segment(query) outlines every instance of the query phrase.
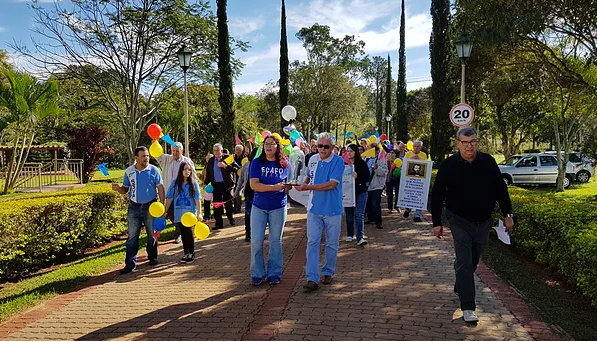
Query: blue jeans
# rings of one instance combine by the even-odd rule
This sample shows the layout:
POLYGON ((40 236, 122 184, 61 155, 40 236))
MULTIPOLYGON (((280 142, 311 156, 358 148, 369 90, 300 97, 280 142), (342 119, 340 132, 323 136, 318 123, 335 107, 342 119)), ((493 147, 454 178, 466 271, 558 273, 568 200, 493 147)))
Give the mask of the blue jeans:
POLYGON ((319 271, 319 259, 322 230, 325 229, 325 263, 322 269, 323 276, 330 276, 334 275, 337 258, 337 254, 339 246, 339 240, 341 232, 341 225, 342 215, 328 216, 314 214, 309 211, 307 217, 307 235, 308 239, 306 253, 306 272, 307 280, 319 283, 320 278, 319 271))
POLYGON ((139 247, 139 239, 141 227, 144 224, 147 235, 147 243, 146 248, 148 259, 157 261, 158 250, 156 241, 154 244, 153 234, 154 232, 152 224, 154 218, 149 213, 149 207, 152 202, 144 204, 137 204, 133 202, 129 202, 127 214, 128 236, 126 243, 126 247, 125 268, 132 269, 136 266, 137 260, 137 254, 139 247))
POLYGON ((357 235, 357 242, 363 238, 364 234, 364 214, 368 196, 368 192, 364 192, 357 195, 356 198, 356 207, 346 207, 345 209, 347 232, 347 236, 352 237, 354 234, 355 221, 356 221, 357 235))
POLYGON ((369 191, 368 197, 371 199, 371 210, 368 215, 368 219, 373 222, 380 224, 382 223, 381 208, 381 199, 382 189, 378 189, 380 190, 373 190, 369 191))
POLYGON ((283 259, 282 242, 283 230, 287 214, 287 208, 285 207, 273 210, 264 210, 252 205, 251 212, 251 263, 250 268, 252 280, 258 282, 266 277, 268 281, 280 281, 282 275, 283 259), (265 267, 263 251, 263 247, 265 236, 265 229, 269 221, 269 248, 267 268, 267 274, 265 267))
MULTIPOLYGON (((421 210, 419 209, 415 209, 415 211, 413 217, 419 217, 420 219, 421 215, 421 210)), ((412 209, 410 208, 406 208, 405 211, 409 213, 410 213, 412 209)))
POLYGON ((245 223, 245 237, 249 239, 251 238, 251 212, 253 201, 254 196, 253 194, 249 194, 249 195, 245 194, 245 217, 244 215, 245 223))
POLYGON ((391 210, 397 207, 397 200, 398 198, 400 181, 396 179, 392 178, 391 181, 386 183, 386 187, 387 201, 388 209, 391 210))

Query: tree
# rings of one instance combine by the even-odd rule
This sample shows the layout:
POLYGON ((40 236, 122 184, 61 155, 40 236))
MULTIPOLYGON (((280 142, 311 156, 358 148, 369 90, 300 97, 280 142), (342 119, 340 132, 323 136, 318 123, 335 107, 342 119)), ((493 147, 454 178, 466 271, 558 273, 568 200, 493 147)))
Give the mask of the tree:
POLYGON ((381 127, 384 120, 382 117, 383 110, 381 93, 387 78, 387 72, 388 62, 382 56, 375 56, 371 59, 366 56, 363 60, 364 69, 363 70, 363 76, 369 87, 375 87, 372 96, 374 106, 373 111, 375 114, 375 126, 381 127))
MULTIPOLYGON (((391 63, 389 54, 388 53, 387 75, 386 80, 385 101, 386 99, 385 112, 385 116, 391 116, 392 114, 391 102, 392 94, 392 90, 391 63)), ((377 126, 380 127, 382 132, 384 131, 383 126, 384 128, 383 122, 387 122, 384 117, 384 120, 381 121, 382 125, 377 126)))
POLYGON ((405 41, 405 9, 404 0, 402 0, 401 9, 400 39, 399 58, 399 64, 396 99, 397 101, 397 117, 395 121, 395 131, 398 139, 404 141, 408 141, 408 124, 406 106, 407 95, 406 78, 406 64, 405 41))
MULTIPOLYGON (((280 62, 279 60, 280 68, 279 93, 280 103, 280 110, 288 104, 288 96, 289 92, 288 85, 289 60, 288 55, 288 48, 286 26, 286 21, 285 0, 282 0, 281 17, 281 27, 280 50, 280 62)), ((285 123, 282 117, 280 121, 282 129, 285 125, 285 123)), ((281 112, 280 115, 281 118, 281 112)))
MULTIPOLYGON (((217 38, 215 17, 209 10, 208 1, 202 0, 190 4, 185 0, 104 0, 80 0, 72 2, 72 10, 63 9, 58 1, 48 7, 33 5, 37 33, 45 38, 45 42, 34 41, 35 51, 30 52, 26 47, 17 45, 15 49, 30 58, 33 63, 51 72, 57 70, 68 71, 87 85, 94 87, 103 96, 121 127, 126 142, 129 161, 133 160, 134 151, 145 128, 153 119, 160 104, 154 96, 181 80, 181 74, 175 52, 184 44, 194 52, 193 65, 189 70, 191 77, 212 83, 217 77, 213 65, 216 59, 217 38), (87 64, 96 66, 96 71, 86 68, 87 64)), ((240 41, 237 46, 243 50, 246 46, 240 41)))
POLYGON ((25 73, 4 69, 3 74, 8 84, 0 83, 0 107, 7 108, 8 114, 5 119, 8 124, 6 129, 9 130, 8 139, 11 143, 12 149, 11 159, 6 172, 5 182, 3 192, 4 194, 13 189, 29 154, 36 132, 36 124, 40 118, 57 113, 57 85, 55 81, 38 82, 38 80, 25 73))
POLYGON ((453 98, 453 91, 449 82, 450 48, 449 40, 450 10, 450 0, 432 0, 431 4, 432 26, 432 32, 430 40, 431 73, 432 79, 431 93, 432 97, 431 146, 431 155, 433 160, 438 164, 444 160, 447 153, 451 152, 451 137, 454 130, 448 116, 453 98))
POLYGON ((106 146, 105 142, 108 132, 104 129, 98 126, 92 126, 90 127, 81 127, 68 130, 68 132, 71 136, 71 140, 68 144, 68 148, 72 151, 72 158, 83 159, 83 177, 82 182, 86 184, 92 179, 98 164, 103 162, 106 157, 114 151, 111 147, 106 146))
POLYGON ((409 132, 411 138, 423 141, 425 145, 430 141, 431 135, 430 127, 431 125, 431 110, 432 108, 431 91, 429 87, 427 88, 422 88, 408 92, 406 103, 409 132))
POLYGON ((225 123, 222 127, 222 135, 223 143, 235 144, 235 124, 234 97, 232 85, 232 70, 230 60, 230 43, 227 19, 227 0, 217 0, 217 7, 218 45, 218 60, 219 82, 219 101, 221 109, 223 122, 225 123))

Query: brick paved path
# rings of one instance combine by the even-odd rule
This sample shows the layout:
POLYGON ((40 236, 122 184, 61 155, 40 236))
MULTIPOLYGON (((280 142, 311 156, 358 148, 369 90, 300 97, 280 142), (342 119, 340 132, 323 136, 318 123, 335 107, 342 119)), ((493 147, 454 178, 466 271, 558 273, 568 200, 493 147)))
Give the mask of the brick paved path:
POLYGON ((543 323, 536 320, 521 299, 484 267, 479 268, 492 290, 477 277, 477 298, 480 321, 475 328, 462 321, 457 299, 453 292, 453 251, 451 243, 434 238, 427 223, 414 223, 396 214, 384 215, 385 229, 379 230, 372 226, 365 227, 370 243, 364 247, 357 247, 355 243, 341 241, 336 274, 332 285, 322 285, 316 293, 303 294, 306 237, 304 208, 290 209, 283 242, 285 265, 282 283, 276 286, 263 285, 258 288, 249 286, 249 244, 244 241, 244 227, 225 228, 196 243, 198 259, 191 265, 181 265, 177 263, 181 255, 181 245, 167 244, 160 246, 160 265, 153 268, 141 263, 138 272, 119 277, 115 271, 93 280, 82 290, 58 297, 0 326, 0 339, 5 340, 136 340, 369 340, 519 340, 560 338, 543 323), (514 316, 495 293, 507 299, 520 315, 514 316))

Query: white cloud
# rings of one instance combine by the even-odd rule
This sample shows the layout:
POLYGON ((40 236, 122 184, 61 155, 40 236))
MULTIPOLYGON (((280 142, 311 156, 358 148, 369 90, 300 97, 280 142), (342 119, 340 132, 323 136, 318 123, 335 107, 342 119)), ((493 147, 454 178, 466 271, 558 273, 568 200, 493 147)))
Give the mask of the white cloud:
MULTIPOLYGON (((247 67, 252 67, 260 65, 267 63, 272 64, 277 68, 278 66, 277 60, 279 60, 280 50, 280 45, 278 44, 273 45, 266 51, 257 52, 252 54, 247 57, 242 57, 241 60, 245 63, 247 67)), ((301 43, 288 43, 289 57, 289 61, 292 62, 296 60, 305 61, 307 60, 307 56, 306 51, 303 47, 301 43)))
POLYGON ((265 23, 265 18, 261 16, 256 18, 249 18, 235 17, 229 20, 229 23, 228 23, 230 30, 232 36, 238 36, 242 37, 248 34, 259 30, 264 27, 265 23))
POLYGON ((260 91, 267 83, 267 81, 262 81, 264 82, 256 82, 244 83, 234 84, 233 86, 233 90, 235 94, 249 94, 253 95, 260 91))

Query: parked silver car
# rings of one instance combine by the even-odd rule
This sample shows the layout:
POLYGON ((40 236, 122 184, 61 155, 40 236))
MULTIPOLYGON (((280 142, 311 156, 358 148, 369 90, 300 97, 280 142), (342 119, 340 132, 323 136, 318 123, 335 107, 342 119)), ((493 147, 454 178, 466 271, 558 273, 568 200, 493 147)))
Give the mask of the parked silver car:
MULTIPOLYGON (((575 167, 575 174, 573 179, 581 183, 585 183, 589 181, 591 177, 595 176, 595 162, 587 156, 579 152, 570 152, 569 156, 569 160, 575 167)), ((558 153, 555 151, 547 151, 546 154, 556 155, 558 153)))
MULTIPOLYGON (((536 153, 532 154, 527 154, 515 155, 502 162, 498 165, 502 174, 504 181, 507 185, 512 184, 556 184, 558 173, 556 156, 552 154, 542 153, 536 153)), ((564 182, 564 187, 568 188, 574 179, 575 173, 575 166, 570 162, 568 162, 564 182)))

